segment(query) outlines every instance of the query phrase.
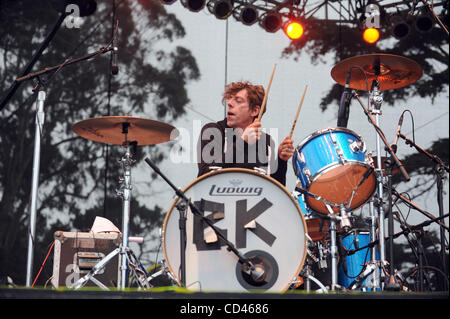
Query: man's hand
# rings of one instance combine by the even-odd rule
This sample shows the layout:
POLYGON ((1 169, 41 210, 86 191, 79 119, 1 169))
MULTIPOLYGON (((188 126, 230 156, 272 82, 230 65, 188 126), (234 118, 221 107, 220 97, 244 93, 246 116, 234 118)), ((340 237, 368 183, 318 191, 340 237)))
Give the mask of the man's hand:
POLYGON ((292 140, 288 135, 279 146, 278 151, 278 155, 282 160, 287 161, 290 159, 293 154, 294 150, 293 140, 292 140))
POLYGON ((257 142, 259 139, 262 133, 262 125, 260 121, 256 120, 248 126, 247 127, 242 134, 242 139, 246 142, 251 145, 257 142))

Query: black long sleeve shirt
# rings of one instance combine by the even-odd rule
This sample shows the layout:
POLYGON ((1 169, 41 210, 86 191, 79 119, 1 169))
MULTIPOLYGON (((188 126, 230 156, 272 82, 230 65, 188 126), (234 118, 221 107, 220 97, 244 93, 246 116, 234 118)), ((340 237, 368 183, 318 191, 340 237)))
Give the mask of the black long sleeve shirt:
POLYGON ((240 168, 253 169, 256 167, 265 169, 269 175, 285 186, 286 182, 287 162, 279 158, 273 140, 269 134, 263 133, 257 143, 249 144, 235 134, 235 131, 227 125, 226 119, 215 123, 209 123, 203 126, 199 139, 197 149, 198 169, 198 177, 210 171, 211 166, 226 168, 240 168))

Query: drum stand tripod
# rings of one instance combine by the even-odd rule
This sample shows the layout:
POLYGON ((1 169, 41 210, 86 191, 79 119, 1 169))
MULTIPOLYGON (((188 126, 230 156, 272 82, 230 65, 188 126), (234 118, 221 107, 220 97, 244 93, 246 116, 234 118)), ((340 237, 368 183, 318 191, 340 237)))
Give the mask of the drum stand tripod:
MULTIPOLYGON (((137 259, 129 248, 129 222, 130 218, 131 186, 131 165, 136 161, 131 158, 130 147, 135 147, 137 143, 129 143, 125 141, 123 146, 125 147, 125 154, 120 161, 124 171, 124 175, 120 180, 121 185, 117 193, 121 197, 123 202, 122 209, 122 241, 121 245, 106 256, 90 270, 88 274, 78 280, 72 287, 73 288, 78 289, 82 287, 90 280, 103 289, 107 290, 109 289, 94 277, 116 256, 119 255, 120 264, 118 278, 117 288, 121 290, 125 290, 127 283, 128 269, 129 267, 141 288, 150 288, 145 271, 139 268, 137 264, 139 263, 137 259)), ((125 126, 123 131, 126 131, 125 126)))
MULTIPOLYGON (((380 93, 378 81, 374 80, 372 84, 372 90, 370 100, 370 104, 374 106, 376 110, 367 110, 355 90, 352 91, 360 104, 369 120, 376 130, 377 134, 377 162, 378 172, 377 176, 378 188, 377 198, 376 202, 379 214, 379 231, 380 263, 377 263, 380 270, 380 274, 382 277, 384 267, 383 267, 386 262, 385 249, 385 239, 384 222, 385 216, 383 208, 383 181, 381 157, 381 146, 380 139, 384 142, 385 148, 390 154, 390 158, 386 165, 388 166, 388 187, 389 191, 388 198, 389 215, 390 257, 390 279, 389 281, 390 289, 397 290, 401 288, 396 285, 394 277, 393 244, 393 225, 392 202, 392 187, 391 183, 392 165, 395 163, 398 167, 405 180, 409 181, 410 177, 396 155, 391 146, 387 141, 383 133, 379 127, 379 116, 381 113, 380 109, 383 100, 380 93), (372 114, 376 115, 376 119, 373 119, 372 114)), ((384 278, 381 278, 381 289, 383 289, 384 278)), ((373 211, 370 211, 371 217, 373 216, 373 211)), ((373 209, 373 204, 368 208, 373 209)))

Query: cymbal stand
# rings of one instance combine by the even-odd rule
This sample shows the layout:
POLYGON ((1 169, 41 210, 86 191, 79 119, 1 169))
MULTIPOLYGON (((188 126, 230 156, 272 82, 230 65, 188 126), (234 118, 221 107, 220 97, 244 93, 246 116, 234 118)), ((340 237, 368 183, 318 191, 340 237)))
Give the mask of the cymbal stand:
POLYGON ((330 214, 329 219, 330 217, 330 224, 329 228, 330 234, 330 249, 331 271, 331 290, 333 291, 340 287, 338 284, 338 255, 337 236, 336 238, 337 232, 337 223, 341 217, 338 217, 332 209, 330 205, 326 204, 326 206, 330 214))
MULTIPOLYGON (((376 171, 377 183, 378 188, 376 200, 379 220, 379 234, 378 232, 379 243, 380 259, 382 263, 386 260, 385 249, 385 229, 384 225, 385 215, 383 207, 383 178, 381 156, 381 147, 380 138, 378 134, 376 134, 376 153, 377 167, 376 171)), ((379 90, 379 83, 375 80, 372 85, 372 90, 370 93, 370 99, 369 110, 370 114, 375 115, 375 122, 377 127, 379 127, 380 115, 382 115, 381 108, 382 103, 383 99, 379 90)), ((369 212, 373 217, 373 211, 369 212)), ((385 281, 381 278, 381 284, 385 281)), ((368 208, 373 209, 373 205, 368 208)), ((382 277, 382 273, 384 272, 379 272, 382 277)))
MULTIPOLYGON (((370 227, 369 229, 370 238, 370 242, 372 242, 376 240, 376 236, 377 222, 376 215, 374 209, 374 203, 372 198, 369 203, 369 213, 370 215, 368 219, 370 227)), ((381 271, 380 272, 380 267, 376 267, 379 269, 376 269, 373 273, 371 277, 371 287, 375 290, 380 289, 380 279, 379 279, 381 271)), ((370 260, 372 264, 374 264, 378 265, 377 256, 377 252, 376 248, 372 247, 370 249, 370 256, 371 254, 370 260)))
MULTIPOLYGON (((374 127, 377 133, 377 153, 378 169, 381 169, 381 155, 379 141, 381 139, 385 146, 385 150, 390 153, 390 163, 395 163, 406 181, 411 180, 403 165, 399 160, 378 124, 373 118, 370 111, 367 110, 356 91, 354 89, 354 95, 363 109, 363 110, 369 121, 374 127)), ((385 263, 384 228, 384 216, 382 196, 383 184, 381 170, 378 178, 378 185, 379 189, 378 196, 378 208, 380 213, 379 218, 380 218, 379 223, 380 232, 379 236, 380 240, 380 251, 381 263, 385 263)), ((393 289, 397 290, 398 286, 395 282, 394 277, 393 260, 392 256, 393 250, 392 248, 393 244, 393 230, 392 197, 388 197, 389 203, 389 208, 390 212, 389 217, 389 223, 390 225, 389 230, 391 231, 390 236, 391 250, 390 271, 389 289, 393 289)), ((377 92, 379 87, 378 83, 375 79, 372 86, 375 93, 370 94, 374 94, 372 100, 374 105, 379 109, 381 105, 380 95, 377 92)), ((389 180, 389 195, 392 195, 392 186, 389 180)), ((388 169, 392 169, 391 165, 388 169)), ((389 175, 391 175, 390 171, 389 175)))
MULTIPOLYGON (((122 165, 124 171, 124 175, 121 179, 121 186, 119 190, 117 190, 117 194, 122 197, 122 242, 120 256, 121 256, 120 263, 120 274, 118 284, 118 288, 123 290, 126 286, 127 272, 128 264, 125 251, 129 244, 129 226, 130 214, 131 192, 131 165, 135 162, 131 157, 130 148, 130 144, 127 142, 124 143, 125 150, 125 154, 120 161, 122 165)), ((123 123, 123 132, 128 132, 128 127, 125 127, 127 123, 123 123)))
POLYGON ((120 187, 116 192, 122 199, 122 242, 120 246, 110 253, 92 268, 90 272, 72 285, 72 288, 78 289, 82 287, 90 280, 92 281, 103 289, 107 289, 104 285, 94 278, 116 255, 119 255, 120 261, 120 267, 118 277, 117 289, 124 290, 126 287, 129 267, 141 287, 148 288, 148 283, 145 272, 138 268, 139 262, 135 256, 129 248, 129 228, 130 214, 131 192, 131 166, 135 161, 132 157, 130 149, 136 147, 136 142, 127 142, 126 136, 128 132, 129 123, 122 123, 122 133, 125 134, 125 142, 122 144, 125 149, 125 154, 119 162, 124 170, 124 175, 120 179, 120 187))

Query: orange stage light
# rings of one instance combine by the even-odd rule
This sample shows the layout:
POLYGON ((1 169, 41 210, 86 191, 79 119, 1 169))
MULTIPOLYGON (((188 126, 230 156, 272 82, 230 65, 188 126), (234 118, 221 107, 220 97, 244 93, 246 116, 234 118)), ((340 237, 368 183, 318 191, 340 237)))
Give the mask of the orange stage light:
POLYGON ((378 41, 380 37, 380 35, 379 30, 378 30, 374 28, 369 28, 365 30, 363 34, 363 38, 366 42, 370 43, 374 43, 378 41))

